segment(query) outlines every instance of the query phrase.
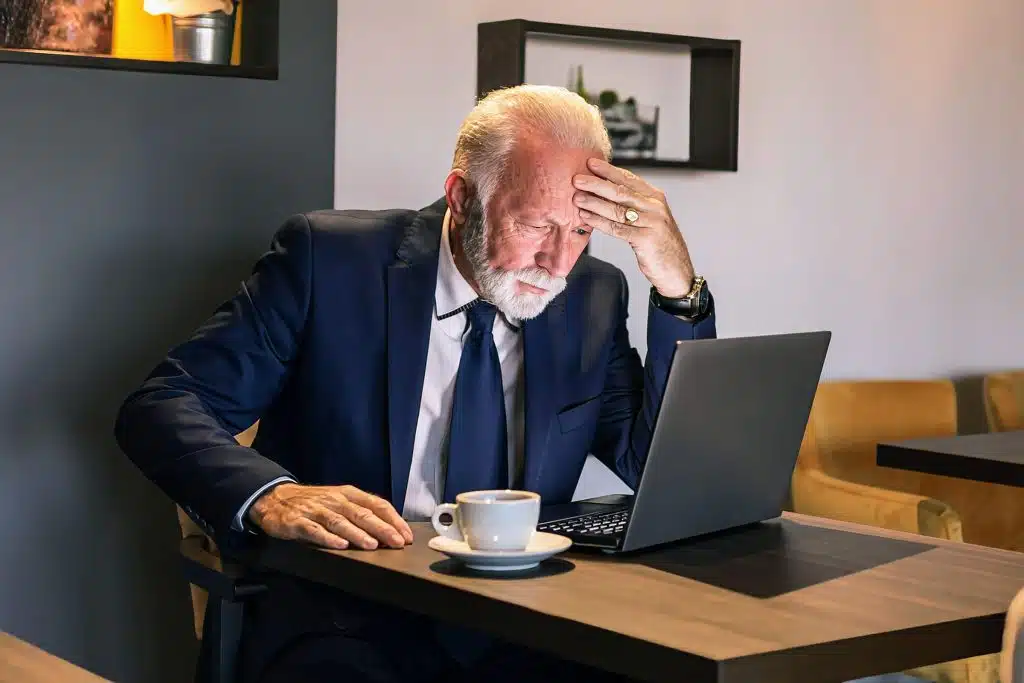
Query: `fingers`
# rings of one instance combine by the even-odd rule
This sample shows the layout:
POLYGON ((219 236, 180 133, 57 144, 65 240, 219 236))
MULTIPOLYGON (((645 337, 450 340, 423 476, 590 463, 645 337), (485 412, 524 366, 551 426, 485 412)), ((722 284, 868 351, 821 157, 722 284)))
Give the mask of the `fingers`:
POLYGON ((324 509, 315 516, 314 520, 332 533, 346 540, 356 547, 368 550, 376 549, 380 545, 381 539, 377 538, 377 534, 365 528, 361 522, 354 519, 355 515, 351 512, 347 515, 324 509))
POLYGON ((631 226, 622 224, 586 210, 581 209, 579 213, 581 218, 586 224, 595 229, 628 242, 632 239, 638 229, 631 226))
POLYGON ((573 177, 573 185, 577 190, 573 198, 574 205, 579 209, 581 219, 592 228, 626 241, 635 246, 638 240, 645 236, 653 237, 665 225, 675 225, 662 192, 628 170, 619 168, 599 158, 593 158, 588 161, 588 167, 595 175, 579 174, 573 177), (635 209, 639 215, 638 220, 630 224, 625 220, 628 209, 635 209))
POLYGON ((349 502, 342 512, 349 522, 367 533, 375 539, 389 546, 399 548, 405 545, 404 539, 396 529, 380 518, 371 510, 355 503, 349 502))
POLYGON ((393 529, 398 532, 405 543, 412 543, 414 539, 411 528, 392 505, 387 500, 375 495, 350 486, 345 486, 345 494, 349 500, 373 512, 377 517, 385 522, 393 529))
POLYGON ((387 522, 399 532, 406 543, 412 543, 414 539, 412 531, 409 525, 389 502, 380 497, 367 494, 370 500, 365 505, 375 512, 377 516, 387 522))
POLYGON ((314 521, 307 518, 300 518, 292 527, 293 537, 297 540, 304 540, 323 547, 340 550, 348 549, 349 543, 347 540, 332 533, 322 526, 314 521))
POLYGON ((638 210, 639 217, 637 221, 631 224, 626 221, 626 212, 632 206, 612 202, 587 192, 576 192, 573 199, 575 205, 582 210, 603 217, 607 220, 633 228, 652 227, 651 215, 656 215, 642 209, 638 210))
POLYGON ((641 211, 654 212, 658 208, 655 201, 652 197, 645 195, 626 185, 609 181, 596 176, 580 174, 573 177, 573 185, 578 190, 577 195, 589 195, 601 198, 614 205, 634 208, 641 211))
POLYGON ((598 157, 588 159, 588 169, 597 176, 606 180, 615 185, 620 185, 641 195, 655 195, 659 192, 641 177, 628 170, 616 166, 598 157))
POLYGON ((665 194, 643 178, 628 170, 617 167, 600 158, 595 157, 588 160, 588 170, 593 174, 581 174, 574 176, 574 184, 580 189, 595 192, 613 202, 629 204, 634 201, 639 203, 633 208, 653 210, 657 204, 664 204, 666 200, 665 194))

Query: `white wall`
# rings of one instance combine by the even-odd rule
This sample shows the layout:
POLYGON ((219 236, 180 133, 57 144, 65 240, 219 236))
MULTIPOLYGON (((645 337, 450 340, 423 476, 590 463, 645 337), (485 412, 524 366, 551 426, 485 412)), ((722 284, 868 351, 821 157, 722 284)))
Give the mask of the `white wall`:
MULTIPOLYGON (((1024 2, 1020 0, 537 0, 376 0, 372 2, 339 1, 336 207, 419 207, 441 196, 456 129, 474 101, 477 22, 516 18, 741 39, 742 55, 739 169, 738 173, 648 172, 647 177, 665 190, 691 248, 697 269, 707 276, 718 301, 721 337, 827 327, 835 332, 825 371, 826 378, 947 376, 1024 365, 1024 2)), ((598 235, 592 252, 623 266, 633 279, 632 339, 643 352, 647 288, 626 248, 598 235)))

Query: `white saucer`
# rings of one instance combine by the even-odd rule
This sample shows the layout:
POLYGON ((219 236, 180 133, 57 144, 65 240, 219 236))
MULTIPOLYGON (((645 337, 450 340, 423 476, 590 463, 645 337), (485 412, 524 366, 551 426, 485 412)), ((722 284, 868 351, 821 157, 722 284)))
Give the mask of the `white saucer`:
POLYGON ((486 571, 519 571, 534 568, 542 561, 568 549, 572 544, 571 540, 563 536, 544 532, 536 532, 527 547, 521 551, 484 551, 471 549, 464 541, 456 541, 443 536, 435 536, 428 541, 428 547, 458 560, 471 569, 486 571))

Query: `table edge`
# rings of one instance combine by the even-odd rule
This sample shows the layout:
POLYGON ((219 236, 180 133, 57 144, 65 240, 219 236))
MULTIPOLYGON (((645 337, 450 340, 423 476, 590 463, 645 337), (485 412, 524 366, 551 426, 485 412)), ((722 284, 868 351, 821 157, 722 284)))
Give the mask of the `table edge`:
POLYGON ((876 464, 881 467, 917 472, 993 484, 1017 487, 1024 487, 1024 465, 974 456, 929 450, 893 442, 879 442, 876 446, 876 464))
POLYGON ((820 668, 810 667, 794 668, 792 657, 813 658, 818 667, 823 658, 835 653, 842 656, 832 658, 827 678, 837 680, 851 680, 976 656, 999 653, 1001 646, 1006 610, 995 613, 951 621, 941 622, 854 638, 846 638, 803 646, 754 654, 723 660, 721 675, 717 683, 744 683, 754 679, 768 683, 818 683, 823 679, 820 668), (926 650, 943 653, 933 662, 923 662, 914 654, 926 650), (892 638, 899 638, 897 643, 885 643, 892 638))

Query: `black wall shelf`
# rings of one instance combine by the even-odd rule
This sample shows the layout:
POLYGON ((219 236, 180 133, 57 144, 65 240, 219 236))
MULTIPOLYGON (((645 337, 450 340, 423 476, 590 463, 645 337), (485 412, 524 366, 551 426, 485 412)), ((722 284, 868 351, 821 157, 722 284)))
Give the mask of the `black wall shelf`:
POLYGON ((739 101, 740 41, 552 23, 515 19, 478 24, 477 96, 481 97, 492 90, 524 83, 527 39, 530 35, 562 37, 655 45, 674 45, 689 48, 691 56, 689 158, 684 160, 635 157, 614 158, 612 162, 625 167, 669 168, 729 171, 737 171, 739 101))
POLYGON ((240 35, 240 65, 230 65, 123 58, 51 51, 10 49, 0 47, 0 63, 31 64, 49 66, 205 76, 276 80, 278 76, 278 48, 279 0, 245 0, 240 35))
POLYGON ((157 73, 171 73, 195 75, 265 79, 277 79, 277 67, 241 66, 150 60, 128 59, 67 53, 27 51, 6 49, 0 49, 0 62, 81 68, 86 68, 157 73))

